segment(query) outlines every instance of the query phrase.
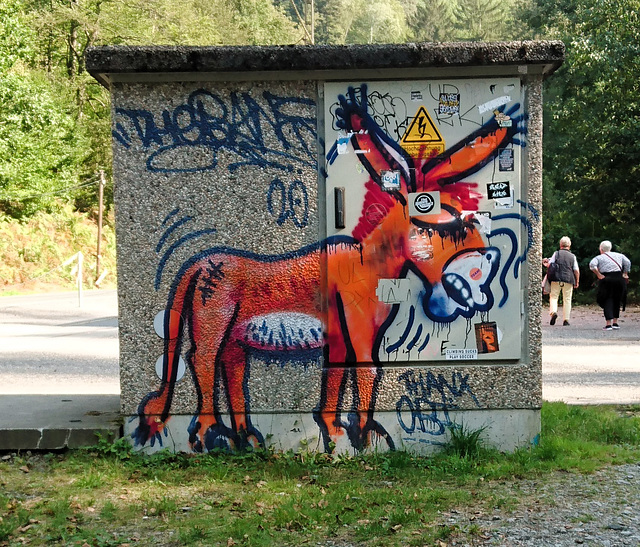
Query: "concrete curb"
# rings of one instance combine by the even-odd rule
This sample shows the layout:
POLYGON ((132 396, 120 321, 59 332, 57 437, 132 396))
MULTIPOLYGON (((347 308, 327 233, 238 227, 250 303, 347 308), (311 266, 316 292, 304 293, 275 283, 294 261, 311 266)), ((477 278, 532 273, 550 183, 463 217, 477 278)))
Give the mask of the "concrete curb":
POLYGON ((114 439, 122 435, 119 395, 38 395, 0 395, 0 451, 15 450, 58 450, 84 447, 96 444, 100 437, 114 439))

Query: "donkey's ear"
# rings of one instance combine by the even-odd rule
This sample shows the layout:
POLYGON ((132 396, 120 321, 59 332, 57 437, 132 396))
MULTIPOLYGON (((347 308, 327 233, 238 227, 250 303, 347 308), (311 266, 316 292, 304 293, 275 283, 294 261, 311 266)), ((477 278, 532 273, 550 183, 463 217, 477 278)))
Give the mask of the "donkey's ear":
POLYGON ((403 183, 408 192, 414 192, 416 187, 415 180, 415 171, 412 158, 383 132, 377 124, 374 129, 362 134, 354 134, 351 138, 352 145, 360 161, 373 179, 378 185, 382 186, 381 176, 384 171, 399 171, 403 183))
POLYGON ((339 125, 350 137, 350 142, 354 151, 369 174, 378 185, 382 185, 381 176, 383 171, 399 171, 401 178, 409 192, 415 191, 415 172, 412 158, 380 127, 369 113, 368 97, 366 83, 357 88, 350 87, 346 96, 339 96, 340 108, 335 112, 339 119, 339 125))

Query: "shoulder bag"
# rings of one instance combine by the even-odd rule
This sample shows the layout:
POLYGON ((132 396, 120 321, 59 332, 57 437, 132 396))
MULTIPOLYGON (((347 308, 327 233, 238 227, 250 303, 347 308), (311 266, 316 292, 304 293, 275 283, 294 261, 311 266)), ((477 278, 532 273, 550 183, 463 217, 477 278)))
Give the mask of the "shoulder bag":
POLYGON ((548 281, 553 282, 557 281, 557 265, 555 262, 556 259, 557 261, 557 253, 558 252, 554 253, 555 258, 554 259, 554 262, 549 263, 549 264, 546 277, 547 277, 548 281))

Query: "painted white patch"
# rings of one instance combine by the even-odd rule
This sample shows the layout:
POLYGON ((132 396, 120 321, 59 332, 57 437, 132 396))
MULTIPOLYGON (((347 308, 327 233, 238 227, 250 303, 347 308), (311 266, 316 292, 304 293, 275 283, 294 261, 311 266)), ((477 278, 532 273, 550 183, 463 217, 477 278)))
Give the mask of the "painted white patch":
POLYGON ((322 330, 322 323, 320 319, 303 313, 293 312, 281 312, 255 316, 251 319, 253 323, 264 323, 272 329, 277 328, 281 325, 285 325, 288 328, 301 328, 305 330, 317 329, 322 330))
POLYGON ((406 302, 411 299, 411 281, 408 279, 379 279, 376 291, 376 295, 379 301, 384 303, 391 304, 406 302))
POLYGON ((497 108, 510 102, 512 97, 505 95, 492 100, 488 102, 478 106, 479 113, 482 114, 486 112, 495 110, 497 108))
MULTIPOLYGON (((186 364, 181 355, 179 358, 176 379, 174 380, 178 381, 181 380, 185 373, 186 369, 186 364)), ((159 378, 163 381, 163 361, 164 357, 162 354, 157 360, 155 366, 156 373, 159 378)))
POLYGON ((281 350, 306 349, 321 347, 323 340, 323 328, 321 320, 316 317, 301 313, 293 312, 283 312, 281 313, 273 313, 254 317, 248 322, 240 326, 239 335, 249 344, 257 348, 281 350))

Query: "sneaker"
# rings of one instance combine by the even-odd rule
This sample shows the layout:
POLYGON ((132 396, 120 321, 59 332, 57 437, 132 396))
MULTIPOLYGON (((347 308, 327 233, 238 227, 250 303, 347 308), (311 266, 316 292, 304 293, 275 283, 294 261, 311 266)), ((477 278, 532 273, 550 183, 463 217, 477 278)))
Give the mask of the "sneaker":
POLYGON ((614 329, 618 329, 620 328, 618 324, 617 323, 613 323, 612 328, 614 329))
POLYGON ((553 313, 551 316, 550 323, 551 326, 555 325, 557 318, 557 313, 553 313))
POLYGON ((563 326, 570 326, 570 324, 568 320, 564 320, 563 322, 563 326))
POLYGON ((605 325, 607 326, 603 327, 603 330, 607 331, 612 330, 613 327, 610 325, 605 325))

